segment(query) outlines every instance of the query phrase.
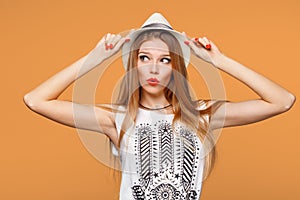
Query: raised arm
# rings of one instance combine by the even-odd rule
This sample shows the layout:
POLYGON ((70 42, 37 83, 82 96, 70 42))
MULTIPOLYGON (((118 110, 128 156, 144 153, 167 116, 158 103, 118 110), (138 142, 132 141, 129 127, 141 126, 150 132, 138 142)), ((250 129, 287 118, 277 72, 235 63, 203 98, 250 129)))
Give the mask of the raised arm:
MULTIPOLYGON (((124 42, 129 41, 124 37, 108 33, 108 34, 104 36, 92 51, 77 61, 51 77, 47 80, 26 94, 23 99, 24 103, 33 111, 43 116, 60 123, 68 126, 75 127, 75 122, 73 110, 74 103, 70 101, 58 100, 59 95, 72 83, 93 69, 99 64, 119 51, 124 42)), ((77 104, 76 106, 80 111, 80 116, 76 116, 76 128, 78 128, 90 130, 108 134, 108 136, 112 137, 110 131, 113 124, 112 113, 94 106, 82 105, 77 104), (90 114, 95 112, 96 119, 90 114)))
POLYGON ((196 38, 189 40, 189 44, 196 55, 202 59, 212 64, 217 68, 234 77, 245 84, 256 93, 260 96, 260 99, 255 99, 238 102, 226 102, 216 110, 210 125, 212 129, 249 124, 263 120, 287 111, 292 107, 296 99, 294 95, 279 85, 260 74, 246 67, 221 53, 214 43, 203 36, 203 38, 196 38), (206 49, 202 47, 207 45, 211 45, 211 49, 206 49))

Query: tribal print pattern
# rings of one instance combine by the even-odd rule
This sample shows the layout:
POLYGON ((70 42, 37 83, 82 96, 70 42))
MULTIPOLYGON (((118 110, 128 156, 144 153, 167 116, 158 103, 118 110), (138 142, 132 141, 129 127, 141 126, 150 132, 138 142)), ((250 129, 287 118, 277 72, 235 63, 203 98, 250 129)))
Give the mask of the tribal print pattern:
POLYGON ((141 126, 138 130, 139 139, 138 142, 139 142, 138 145, 139 150, 138 153, 140 165, 140 170, 141 180, 140 178, 141 184, 145 187, 147 187, 149 183, 150 179, 151 169, 151 157, 152 157, 151 153, 152 153, 150 148, 152 140, 152 131, 149 125, 148 124, 141 126))
POLYGON ((192 137, 192 133, 184 129, 181 129, 180 134, 182 139, 183 147, 184 145, 183 166, 183 170, 181 175, 182 179, 182 183, 184 187, 185 191, 189 190, 193 174, 193 170, 195 162, 195 142, 192 137))
POLYGON ((171 123, 165 120, 160 120, 153 124, 141 123, 135 126, 135 135, 136 137, 134 146, 136 154, 137 171, 139 178, 137 182, 134 182, 134 186, 131 187, 133 196, 135 200, 189 200, 196 199, 197 194, 194 182, 197 170, 196 163, 197 165, 196 158, 198 148, 197 147, 196 135, 191 131, 180 125, 176 129, 176 135, 173 129, 171 123))
POLYGON ((165 166, 170 166, 173 171, 174 167, 174 163, 173 138, 173 133, 172 129, 171 124, 167 123, 160 123, 158 129, 159 144, 160 152, 160 172, 161 172, 167 167, 165 166))

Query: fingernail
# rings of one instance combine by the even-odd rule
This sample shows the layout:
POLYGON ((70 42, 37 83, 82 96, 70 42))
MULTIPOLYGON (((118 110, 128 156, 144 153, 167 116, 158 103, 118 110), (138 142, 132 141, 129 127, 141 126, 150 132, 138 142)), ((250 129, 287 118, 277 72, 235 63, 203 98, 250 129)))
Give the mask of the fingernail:
POLYGON ((128 37, 126 40, 125 38, 125 42, 129 42, 130 40, 128 37))
POLYGON ((208 44, 204 47, 207 49, 211 49, 211 45, 209 44, 208 44))
POLYGON ((195 42, 196 40, 198 43, 199 38, 195 38, 195 42))
POLYGON ((110 44, 109 47, 111 50, 113 48, 113 44, 110 44))
POLYGON ((187 45, 189 45, 189 41, 185 41, 183 42, 187 45))

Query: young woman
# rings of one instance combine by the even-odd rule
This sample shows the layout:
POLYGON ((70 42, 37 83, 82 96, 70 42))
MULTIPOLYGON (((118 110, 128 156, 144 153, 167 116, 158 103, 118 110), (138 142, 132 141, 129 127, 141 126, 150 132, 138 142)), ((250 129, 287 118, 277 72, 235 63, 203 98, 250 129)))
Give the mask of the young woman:
POLYGON ((122 179, 120 191, 120 199, 199 199, 201 191, 202 182, 209 174, 213 166, 215 152, 214 139, 210 133, 215 130, 226 127, 243 125, 260 121, 287 111, 291 108, 295 101, 295 96, 280 86, 261 75, 222 54, 216 45, 206 38, 188 38, 185 34, 175 31, 163 16, 155 12, 143 25, 141 29, 131 31, 126 37, 108 33, 89 54, 52 77, 24 96, 24 101, 31 110, 57 122, 73 127, 95 131, 106 135, 113 145, 111 150, 115 156, 119 156, 122 168, 122 179), (117 99, 107 110, 105 106, 98 107, 78 104, 68 101, 58 100, 59 95, 73 82, 118 52, 122 47, 123 61, 126 70, 117 99), (190 48, 194 55, 243 82, 258 94, 262 98, 238 102, 233 102, 215 99, 207 100, 198 100, 192 99, 188 85, 186 68, 189 61, 190 48), (85 114, 89 112, 91 108, 95 112, 96 120, 85 114), (81 114, 74 116, 75 108, 79 109, 81 114))

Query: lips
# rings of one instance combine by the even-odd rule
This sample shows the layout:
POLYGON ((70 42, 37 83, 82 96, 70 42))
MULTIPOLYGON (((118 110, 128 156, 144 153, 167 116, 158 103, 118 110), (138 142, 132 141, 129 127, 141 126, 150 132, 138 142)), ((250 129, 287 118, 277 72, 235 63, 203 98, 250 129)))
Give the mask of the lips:
POLYGON ((159 80, 155 78, 151 78, 147 79, 148 84, 154 86, 158 84, 159 82, 159 80))

